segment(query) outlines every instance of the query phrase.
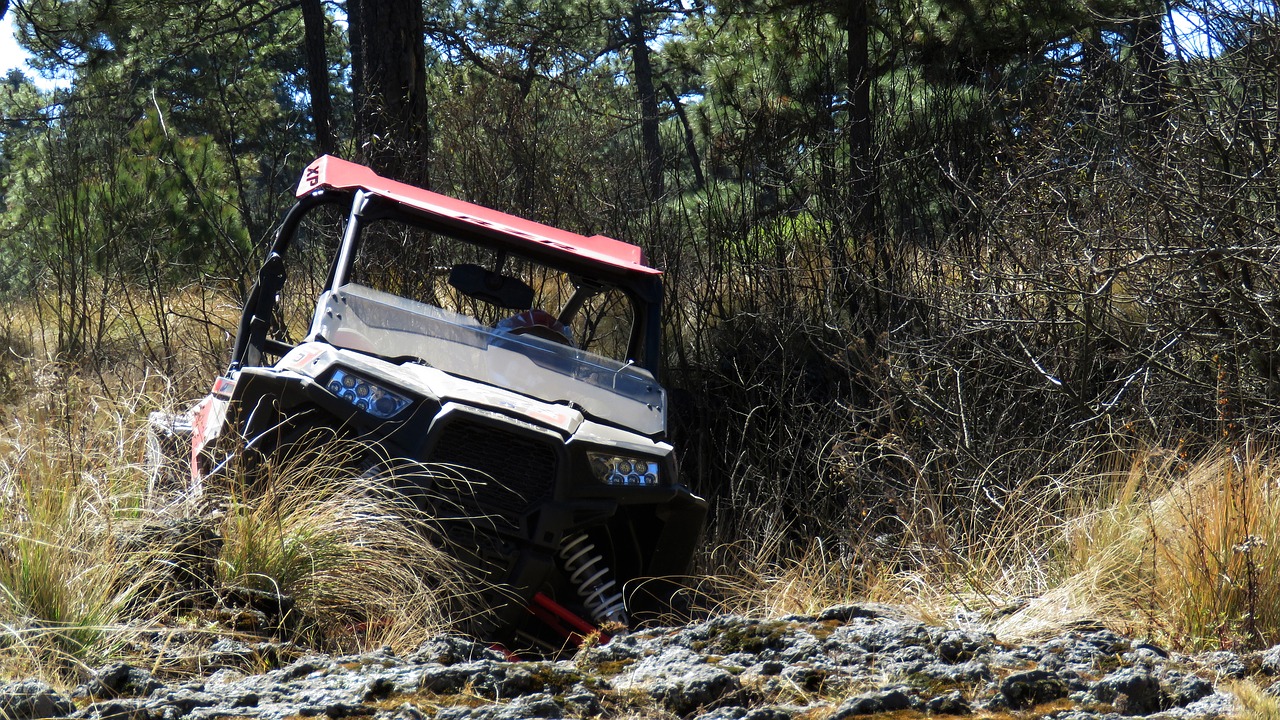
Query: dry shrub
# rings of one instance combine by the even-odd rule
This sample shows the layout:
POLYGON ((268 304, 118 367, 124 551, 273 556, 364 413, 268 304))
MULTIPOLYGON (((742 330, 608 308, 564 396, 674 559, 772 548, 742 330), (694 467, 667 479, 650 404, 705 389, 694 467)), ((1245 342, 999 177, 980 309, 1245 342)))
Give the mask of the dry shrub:
POLYGON ((1280 720, 1280 700, 1250 680, 1243 680, 1231 684, 1229 689, 1236 699, 1239 716, 1245 720, 1280 720))

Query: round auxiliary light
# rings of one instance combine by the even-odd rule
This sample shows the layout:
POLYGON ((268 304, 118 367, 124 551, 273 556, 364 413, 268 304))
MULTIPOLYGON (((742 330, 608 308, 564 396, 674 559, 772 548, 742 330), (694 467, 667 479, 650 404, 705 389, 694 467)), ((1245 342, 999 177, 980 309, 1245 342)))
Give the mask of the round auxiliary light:
POLYGON ((349 374, 344 374, 342 378, 342 383, 344 387, 349 388, 353 388, 357 384, 357 380, 353 375, 349 374))
POLYGON ((365 398, 369 396, 371 390, 370 386, 366 383, 359 383, 356 387, 356 395, 361 398, 365 398))
POLYGON ((340 395, 343 389, 342 384, 336 380, 332 380, 328 385, 328 389, 335 394, 340 395))

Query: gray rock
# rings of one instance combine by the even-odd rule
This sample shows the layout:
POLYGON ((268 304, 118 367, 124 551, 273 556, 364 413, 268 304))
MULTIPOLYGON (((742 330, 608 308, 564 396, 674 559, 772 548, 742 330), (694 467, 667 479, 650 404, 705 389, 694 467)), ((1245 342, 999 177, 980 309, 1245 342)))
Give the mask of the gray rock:
POLYGON ((886 620, 905 621, 910 618, 902 609, 891 606, 875 603, 857 603, 840 605, 825 609, 816 617, 820 621, 827 621, 848 622, 856 618, 875 620, 886 620))
POLYGON ((1256 661, 1260 671, 1268 675, 1273 676, 1280 675, 1280 645, 1275 645, 1268 649, 1260 652, 1256 654, 1256 661))
POLYGON ((794 708, 789 708, 781 706, 767 706, 752 708, 746 708, 738 706, 731 706, 717 709, 705 714, 697 716, 696 720, 789 720, 797 714, 794 708))
POLYGON ((1213 671, 1219 678, 1232 679, 1244 678, 1248 671, 1241 657, 1237 653, 1226 651, 1215 651, 1201 654, 1195 658, 1196 661, 1213 671))
POLYGON ((925 704, 925 709, 931 714, 954 715, 966 715, 972 712, 970 705, 959 690, 953 690, 930 699, 925 704))
POLYGON ((936 653, 939 659, 946 663, 957 663, 969 661, 982 654, 989 652, 994 644, 994 638, 991 634, 957 630, 947 630, 941 632, 936 641, 936 653))
POLYGON ((955 684, 974 684, 991 680, 993 676, 989 667, 986 663, 977 661, 969 661, 953 665, 940 663, 936 663, 925 666, 917 671, 916 675, 922 678, 936 683, 955 684))
POLYGON ((211 707, 223 702, 240 707, 248 707, 257 704, 256 699, 252 702, 247 702, 243 694, 234 694, 229 697, 195 690, 188 688, 179 688, 169 692, 157 693, 147 705, 170 707, 175 708, 180 715, 187 715, 196 708, 211 707))
POLYGON ((1068 693, 1067 683, 1057 676, 1044 670, 1034 670, 1012 674, 1000 684, 999 693, 1009 708, 1022 709, 1066 697, 1068 693))
POLYGON ((1219 718, 1234 717, 1240 714, 1233 695, 1216 692, 1175 711, 1178 716, 1186 718, 1219 718))
POLYGON ((1091 692, 1099 702, 1112 704, 1116 710, 1126 715, 1148 715, 1165 708, 1169 704, 1159 680, 1147 670, 1136 668, 1121 668, 1109 674, 1094 684, 1091 692))
POLYGON ((522 720, 528 718, 564 718, 563 709, 549 696, 541 694, 519 698, 507 704, 486 705, 474 708, 443 708, 435 716, 440 720, 522 720))
POLYGON ((671 647, 658 655, 646 658, 612 680, 613 688, 620 690, 639 690, 645 692, 675 713, 683 715, 701 708, 712 709, 718 705, 729 702, 741 688, 737 678, 725 670, 702 663, 700 658, 687 648, 671 647))
POLYGON ((825 669, 807 665, 784 666, 779 674, 795 687, 802 689, 808 692, 819 692, 828 673, 825 669))
POLYGON ((445 635, 428 640, 406 659, 412 663, 435 663, 443 665, 449 665, 480 660, 489 660, 500 661, 506 659, 502 653, 483 644, 455 635, 445 635))
POLYGON ((746 716, 747 712, 746 708, 739 706, 729 706, 719 708, 697 716, 696 720, 740 720, 746 716))
POLYGON ((114 662, 97 669, 89 681, 75 689, 73 696, 77 698, 112 699, 123 697, 144 697, 163 686, 149 671, 121 662, 114 662))
POLYGON ((899 688, 886 691, 877 691, 854 696, 845 700, 827 720, 840 720, 865 715, 909 709, 912 704, 908 695, 899 688))
POLYGON ((1172 671, 1165 673, 1161 678, 1161 687, 1168 700, 1168 707, 1183 707, 1213 693, 1213 684, 1197 675, 1172 671))
POLYGON ((56 691, 49 684, 33 679, 29 679, 0 685, 0 716, 12 720, 30 720, 36 718, 53 718, 70 716, 76 709, 71 700, 56 691))
POLYGON ((93 703, 76 713, 73 717, 88 720, 158 720, 164 716, 158 712, 153 714, 137 699, 119 699, 93 703))

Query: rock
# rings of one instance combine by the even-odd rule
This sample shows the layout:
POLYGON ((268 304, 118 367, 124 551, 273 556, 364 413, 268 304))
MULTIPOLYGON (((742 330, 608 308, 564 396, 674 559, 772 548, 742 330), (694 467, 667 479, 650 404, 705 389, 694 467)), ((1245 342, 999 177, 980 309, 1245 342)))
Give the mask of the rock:
POLYGON ((1280 645, 1275 645, 1268 649, 1260 652, 1256 654, 1256 661, 1260 671, 1270 676, 1280 675, 1280 645))
MULTIPOLYGON (((152 720, 152 716, 138 699, 125 699, 123 700, 110 700, 93 703, 76 713, 74 717, 86 720, 152 720)), ((157 715, 154 720, 158 720, 162 716, 157 715)))
POLYGON ((1033 670, 1013 674, 1006 678, 1000 685, 999 691, 1008 707, 1014 709, 1023 709, 1066 697, 1068 693, 1067 683, 1052 673, 1042 670, 1033 670))
POLYGON ((969 685, 992 680, 992 674, 989 666, 985 662, 970 661, 953 665, 936 663, 925 666, 917 671, 916 675, 929 680, 939 683, 955 685, 960 684, 969 685))
POLYGON ((1186 718, 1218 718, 1235 717, 1239 714, 1234 697, 1229 694, 1215 692, 1180 709, 1179 716, 1186 718))
POLYGON ((31 720, 37 718, 56 718, 70 716, 76 709, 72 701, 59 693, 46 683, 33 679, 10 683, 0 684, 0 716, 9 720, 31 720))
POLYGON ((710 709, 728 700, 741 689, 738 679, 723 669, 702 663, 700 658, 688 649, 673 647, 658 655, 644 659, 612 680, 614 688, 620 690, 642 690, 675 713, 683 715, 702 708, 710 709))
POLYGON ((406 659, 416 663, 437 663, 443 665, 448 665, 479 660, 489 660, 500 661, 506 659, 504 654, 483 644, 455 635, 443 635, 429 640, 424 643, 406 659))
POLYGON ((1267 672, 1259 655, 1207 654, 1191 660, 1103 630, 1074 631, 1013 647, 975 629, 936 628, 895 614, 846 609, 843 622, 800 617, 766 621, 728 615, 678 628, 652 628, 621 634, 608 644, 582 650, 570 660, 510 661, 492 648, 456 635, 440 635, 402 657, 386 649, 339 657, 308 655, 287 642, 263 646, 222 639, 197 663, 215 672, 182 684, 160 685, 150 674, 121 662, 102 667, 81 689, 82 696, 96 700, 79 711, 47 686, 15 684, 0 689, 0 712, 17 720, 65 716, 95 720, 286 720, 309 717, 420 720, 430 717, 476 720, 656 716, 704 720, 790 720, 794 718, 859 718, 906 710, 934 716, 1047 712, 1051 720, 1118 720, 1122 714, 1162 720, 1199 720, 1235 713, 1232 696, 1214 692, 1213 678, 1235 659, 1245 666, 1267 672), (264 652, 294 659, 287 667, 250 674, 247 669, 264 667, 264 652))
POLYGON ((237 707, 250 707, 257 704, 256 697, 251 701, 247 700, 244 694, 236 694, 227 699, 211 693, 184 687, 163 693, 158 693, 153 698, 154 704, 176 709, 180 715, 187 715, 197 708, 213 707, 226 699, 230 705, 237 707))
POLYGON ((137 668, 122 662, 116 662, 104 666, 96 671, 90 681, 76 688, 72 696, 78 698, 113 699, 124 697, 144 697, 163 687, 163 684, 156 680, 150 672, 141 668, 137 668))
POLYGON ((1099 702, 1112 704, 1120 713, 1127 715, 1148 715, 1163 709, 1169 705, 1159 680, 1147 670, 1132 667, 1119 669, 1109 674, 1094 684, 1091 693, 1099 702))
POLYGON ((891 606, 875 603, 859 603, 833 606, 820 612, 816 618, 820 621, 835 621, 845 623, 856 618, 862 618, 872 620, 885 620, 906 621, 909 617, 902 609, 891 606))
POLYGON ((966 715, 972 712, 970 705, 959 690, 952 690, 942 695, 932 698, 925 703, 925 709, 932 714, 955 715, 966 715))
POLYGON ((828 719, 839 720, 865 715, 909 709, 912 704, 908 695, 898 688, 886 691, 877 691, 854 696, 845 700, 828 719))
POLYGON ((1161 679, 1161 687, 1167 699, 1169 707, 1183 707, 1213 693, 1213 685, 1208 681, 1193 674, 1172 671, 1166 673, 1161 679))
POLYGON ((1194 659, 1198 662, 1211 670, 1220 678, 1227 679, 1241 679, 1248 673, 1247 668, 1239 655, 1233 652, 1225 651, 1215 651, 1201 654, 1194 659))
POLYGON ((495 705, 486 705, 474 708, 444 708, 435 715, 440 720, 523 720, 529 718, 564 718, 563 709, 548 695, 536 695, 519 698, 509 704, 495 705))

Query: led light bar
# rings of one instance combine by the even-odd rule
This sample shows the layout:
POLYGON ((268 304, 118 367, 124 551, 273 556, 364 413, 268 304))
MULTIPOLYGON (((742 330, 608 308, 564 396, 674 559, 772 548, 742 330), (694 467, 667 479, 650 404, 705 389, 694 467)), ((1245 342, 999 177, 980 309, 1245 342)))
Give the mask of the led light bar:
POLYGON ((340 368, 335 370, 327 386, 328 390, 362 410, 382 419, 389 419, 411 403, 409 399, 350 372, 340 368))
POLYGON ((589 452, 588 457, 592 473, 597 479, 609 485, 624 486, 653 486, 658 484, 660 476, 658 462, 649 459, 623 456, 618 456, 589 452))

